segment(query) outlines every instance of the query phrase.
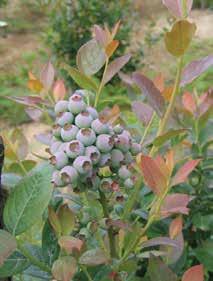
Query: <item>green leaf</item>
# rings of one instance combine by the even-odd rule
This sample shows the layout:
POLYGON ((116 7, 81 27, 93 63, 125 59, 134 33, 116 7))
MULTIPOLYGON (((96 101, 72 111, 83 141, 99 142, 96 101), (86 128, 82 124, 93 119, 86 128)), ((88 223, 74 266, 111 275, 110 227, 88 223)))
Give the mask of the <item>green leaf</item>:
POLYGON ((16 186, 6 202, 6 203, 3 215, 5 225, 8 230, 15 235, 19 235, 27 230, 40 219, 50 200, 52 193, 51 177, 52 169, 49 165, 41 165, 33 170, 30 174, 23 178, 16 186))
POLYGON ((82 74, 83 73, 89 76, 94 74, 98 72, 103 66, 105 64, 106 58, 105 50, 103 48, 94 38, 83 45, 83 47, 82 45, 78 51, 76 60, 78 68, 82 74))
POLYGON ((149 261, 148 272, 149 278, 150 276, 150 281, 176 281, 178 280, 177 277, 171 270, 160 258, 152 256, 149 261))
POLYGON ((181 129, 177 130, 170 130, 168 131, 164 134, 154 139, 156 140, 153 141, 153 145, 156 146, 161 146, 166 142, 171 139, 182 134, 186 133, 188 131, 185 129, 181 129))
POLYGON ((179 57, 183 55, 188 48, 196 30, 196 25, 187 21, 188 20, 180 20, 175 23, 172 28, 171 32, 167 32, 165 35, 165 42, 168 52, 174 56, 179 57))
POLYGON ((82 73, 78 70, 75 68, 63 63, 61 66, 62 68, 68 72, 68 73, 72 78, 80 87, 84 89, 89 90, 96 92, 97 92, 97 86, 93 79, 82 73))
POLYGON ((0 267, 0 278, 2 278, 12 276, 16 274, 18 274, 25 270, 29 265, 29 260, 28 262, 27 258, 17 251, 15 251, 12 255, 7 258, 4 263, 2 267, 0 267))
POLYGON ((60 207, 57 213, 57 214, 59 221, 62 235, 69 235, 74 228, 75 224, 75 215, 71 209, 66 204, 61 206, 60 207))
POLYGON ((21 163, 25 170, 28 172, 33 169, 36 165, 36 162, 32 160, 24 160, 18 163, 19 162, 14 162, 10 165, 8 170, 12 173, 21 174, 19 175, 24 175, 24 171, 23 170, 20 166, 20 163, 21 163))
POLYGON ((77 266, 76 261, 73 257, 69 256, 60 257, 60 258, 54 262, 52 270, 52 273, 55 279, 56 279, 59 281, 70 281, 72 277, 73 277, 77 270, 77 266))
POLYGON ((89 266, 98 266, 96 265, 106 264, 108 261, 108 259, 105 254, 101 249, 97 248, 95 249, 89 250, 84 253, 83 254, 78 261, 82 264, 89 266))
POLYGON ((192 219, 193 224, 198 228, 204 231, 207 231, 213 229, 213 214, 203 215, 202 216, 199 212, 198 214, 195 214, 192 219))
POLYGON ((21 176, 17 175, 13 173, 3 173, 1 177, 2 185, 8 187, 13 187, 18 184, 18 183, 21 179, 21 176))
POLYGON ((0 229, 0 267, 8 257, 13 253, 17 246, 15 237, 14 237, 9 233, 6 231, 0 229))
POLYGON ((197 258, 205 267, 208 271, 213 272, 213 240, 207 240, 199 247, 195 249, 195 254, 197 258))

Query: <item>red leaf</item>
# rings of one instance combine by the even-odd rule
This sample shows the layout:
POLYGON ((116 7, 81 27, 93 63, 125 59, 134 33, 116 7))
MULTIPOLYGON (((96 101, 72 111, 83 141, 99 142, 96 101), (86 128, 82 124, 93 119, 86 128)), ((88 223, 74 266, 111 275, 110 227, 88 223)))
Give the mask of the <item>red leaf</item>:
POLYGON ((204 281, 204 272, 203 265, 197 265, 195 266, 194 266, 188 269, 184 274, 182 278, 182 281, 204 281))
POLYGON ((184 86, 190 83, 204 72, 211 66, 213 65, 213 55, 209 55, 209 56, 203 58, 199 60, 194 61, 188 64, 184 69, 182 73, 181 86, 184 86))
POLYGON ((177 172, 174 177, 173 177, 171 186, 172 186, 185 182, 190 173, 192 172, 199 163, 202 160, 200 159, 196 159, 194 160, 190 160, 183 165, 177 172))
POLYGON ((162 93, 165 87, 163 86, 165 86, 164 83, 164 75, 163 77, 162 73, 161 73, 155 77, 153 81, 155 85, 159 90, 161 93, 162 93))
POLYGON ((144 248, 156 246, 162 245, 171 246, 177 248, 177 244, 175 240, 171 239, 168 237, 156 237, 158 238, 154 238, 147 241, 142 244, 142 248, 144 248))
POLYGON ((55 71, 53 66, 51 62, 49 61, 43 68, 40 75, 40 79, 45 88, 48 90, 51 88, 54 81, 55 71))
POLYGON ((118 74, 119 78, 126 84, 130 86, 132 86, 134 82, 131 76, 124 73, 120 71, 118 74))
POLYGON ((131 57, 130 53, 125 55, 117 58, 115 60, 110 63, 108 67, 105 75, 103 81, 104 85, 110 81, 120 70, 125 64, 127 64, 131 57))
POLYGON ((183 96, 182 97, 182 101, 184 108, 193 114, 195 112, 196 108, 196 103, 191 93, 187 92, 184 92, 183 96))
POLYGON ((39 109, 31 107, 27 107, 26 109, 25 107, 25 111, 28 115, 33 121, 39 121, 42 115, 42 111, 39 109))
POLYGON ((109 43, 108 41, 108 37, 105 30, 103 28, 98 25, 94 25, 93 30, 95 37, 95 38, 100 45, 104 47, 109 43))
POLYGON ((167 184, 167 180, 166 177, 159 168, 155 161, 156 160, 154 160, 148 156, 141 156, 141 167, 144 178, 149 187, 153 190, 153 192, 159 195, 165 188, 167 184))
POLYGON ((182 232, 183 222, 182 218, 183 217, 179 216, 171 222, 169 229, 170 238, 174 239, 176 236, 182 232))
POLYGON ((63 80, 57 80, 54 85, 53 90, 53 94, 55 101, 63 100, 66 94, 66 88, 63 80))
POLYGON ((48 104, 43 99, 38 96, 24 96, 20 97, 16 96, 10 97, 8 96, 7 98, 16 102, 22 104, 26 105, 31 106, 39 104, 48 104))
POLYGON ((149 103, 152 107, 157 113, 160 117, 163 115, 165 103, 164 105, 164 99, 158 89, 150 79, 140 73, 135 72, 134 74, 133 72, 133 79, 134 81, 138 86, 141 90, 143 95, 144 94, 146 96, 149 103))
POLYGON ((167 217, 173 214, 178 213, 184 214, 188 214, 189 210, 187 207, 188 203, 189 203, 190 199, 189 195, 185 194, 174 193, 174 194, 167 195, 165 199, 161 208, 161 216, 163 217, 167 217))
POLYGON ((60 236, 59 243, 60 247, 62 248, 69 254, 73 253, 75 251, 81 252, 79 251, 81 251, 84 244, 84 241, 81 240, 77 238, 69 236, 62 236, 61 238, 60 236))
POLYGON ((140 101, 135 101, 134 103, 133 101, 132 108, 133 112, 135 113, 137 117, 144 125, 148 125, 152 117, 153 113, 153 109, 148 105, 140 101))
MULTIPOLYGON (((182 0, 162 0, 163 4, 167 7, 170 12, 177 17, 181 17, 180 18, 184 16, 183 13, 182 4, 182 0)), ((186 5, 187 15, 190 11, 192 7, 193 1, 194 0, 184 0, 186 1, 186 5)))

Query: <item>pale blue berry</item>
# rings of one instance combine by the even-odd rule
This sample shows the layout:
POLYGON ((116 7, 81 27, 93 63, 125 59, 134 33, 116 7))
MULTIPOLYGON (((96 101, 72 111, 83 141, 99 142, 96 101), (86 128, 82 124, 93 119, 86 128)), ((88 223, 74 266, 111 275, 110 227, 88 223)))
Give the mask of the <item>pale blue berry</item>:
POLYGON ((72 140, 76 139, 76 136, 79 130, 77 126, 69 124, 66 124, 61 130, 61 136, 62 140, 67 142, 72 140))
POLYGON ((74 140, 68 143, 67 144, 65 150, 68 157, 73 159, 76 158, 76 157, 84 154, 84 151, 85 149, 83 145, 80 141, 76 140, 74 140))
POLYGON ((73 167, 81 174, 88 174, 92 169, 92 163, 89 157, 85 156, 79 156, 74 160, 73 165, 73 167))
POLYGON ((123 165, 123 167, 122 165, 118 172, 119 177, 123 180, 125 180, 131 176, 131 173, 127 167, 128 166, 123 165))
POLYGON ((100 167, 109 166, 111 163, 111 155, 112 154, 108 153, 103 154, 102 152, 99 163, 100 167))
POLYGON ((94 165, 98 163, 100 159, 101 155, 99 150, 98 150, 96 146, 90 146, 86 147, 85 151, 85 155, 89 157, 94 165))
POLYGON ((110 152, 112 150, 114 143, 113 137, 109 135, 105 134, 102 134, 98 136, 96 141, 96 145, 99 150, 104 153, 110 152))
POLYGON ((96 109, 90 106, 89 105, 86 109, 90 114, 94 120, 98 118, 98 113, 96 109))
POLYGON ((75 121, 76 126, 78 126, 80 128, 88 128, 90 127, 93 120, 93 119, 89 112, 88 111, 84 111, 80 113, 76 116, 75 121))
POLYGON ((117 168, 121 166, 123 161, 124 161, 124 154, 118 149, 113 149, 111 152, 111 158, 112 162, 111 164, 113 168, 117 168))
POLYGON ((76 115, 85 110, 86 108, 86 104, 83 99, 81 95, 77 94, 73 94, 70 98, 69 100, 68 107, 69 111, 74 114, 76 115))
POLYGON ((78 178, 78 174, 75 168, 71 166, 66 166, 60 171, 60 175, 63 182, 67 184, 71 184, 76 185, 78 178))
POLYGON ((91 128, 98 134, 108 134, 109 132, 109 125, 100 118, 95 119, 92 123, 91 126, 91 128))
POLYGON ((96 140, 96 136, 93 130, 89 128, 82 128, 84 129, 80 129, 78 133, 76 138, 81 142, 82 142, 84 146, 89 146, 93 144, 96 140))
POLYGON ((60 173, 59 171, 54 171, 52 175, 51 183, 56 187, 64 187, 65 185, 61 178, 60 173))
POLYGON ((141 145, 137 143, 133 142, 131 146, 131 152, 134 156, 141 152, 141 145))
POLYGON ((125 134, 121 133, 123 134, 118 135, 116 139, 115 140, 115 147, 119 149, 123 152, 125 152, 129 151, 131 143, 129 137, 125 134))
POLYGON ((49 149, 51 154, 53 154, 60 150, 60 148, 63 143, 60 141, 54 141, 56 142, 52 142, 52 144, 51 144, 49 149))
POLYGON ((122 126, 118 124, 119 125, 116 125, 113 129, 116 134, 121 134, 123 131, 124 130, 122 126))
POLYGON ((66 125, 67 124, 72 124, 72 123, 74 119, 74 117, 72 113, 70 112, 64 112, 63 114, 62 112, 56 120, 56 123, 62 127, 66 125))
POLYGON ((57 169, 61 169, 68 164, 68 158, 66 154, 62 151, 57 151, 50 159, 51 164, 55 166, 57 169))
POLYGON ((56 115, 60 114, 60 113, 68 111, 68 101, 62 100, 61 100, 57 102, 54 109, 56 115))
POLYGON ((53 126, 52 133, 54 137, 59 138, 61 135, 61 126, 57 124, 54 124, 53 126))
POLYGON ((124 162, 125 164, 129 164, 133 162, 133 156, 132 155, 129 151, 125 153, 124 156, 124 162))

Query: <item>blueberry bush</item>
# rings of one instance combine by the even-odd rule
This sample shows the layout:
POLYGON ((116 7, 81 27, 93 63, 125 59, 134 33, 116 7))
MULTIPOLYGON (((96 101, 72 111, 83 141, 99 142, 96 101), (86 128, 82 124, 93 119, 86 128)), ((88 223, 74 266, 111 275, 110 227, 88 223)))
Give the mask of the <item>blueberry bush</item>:
POLYGON ((212 88, 204 93, 196 92, 196 78, 213 66, 213 57, 210 55, 185 65, 184 57, 189 48, 197 27, 188 19, 193 1, 163 0, 163 3, 176 18, 170 31, 165 32, 164 40, 167 51, 173 56, 177 63, 175 82, 166 81, 161 73, 152 80, 139 71, 128 74, 120 71, 129 61, 132 55, 125 54, 114 59, 112 57, 119 45, 116 35, 120 29, 118 21, 111 30, 95 24, 93 38, 79 48, 77 55, 77 68, 61 62, 60 68, 67 72, 80 88, 69 92, 63 80, 57 77, 57 72, 50 61, 42 69, 39 79, 30 71, 28 86, 35 94, 12 99, 24 105, 27 113, 34 120, 42 120, 50 126, 49 132, 36 136, 46 147, 46 152, 50 156, 35 155, 39 161, 28 159, 28 143, 21 130, 15 129, 3 134, 0 144, 0 169, 2 165, 5 145, 4 170, 1 177, 1 184, 7 198, 2 211, 2 228, 0 232, 0 278, 11 277, 15 280, 104 281, 166 281, 212 281, 212 252, 213 248, 212 233, 212 142, 209 138, 211 131, 212 88), (122 112, 116 102, 116 91, 109 104, 114 103, 113 107, 105 107, 104 98, 107 90, 106 86, 117 73, 128 90, 128 108, 122 112), (193 82, 194 88, 192 93, 188 89, 193 82))

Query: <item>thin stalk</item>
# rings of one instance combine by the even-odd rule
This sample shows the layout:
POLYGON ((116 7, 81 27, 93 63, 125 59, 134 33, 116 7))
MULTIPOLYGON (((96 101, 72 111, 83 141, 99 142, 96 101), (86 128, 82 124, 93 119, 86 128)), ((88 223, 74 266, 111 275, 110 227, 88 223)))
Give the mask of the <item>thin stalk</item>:
POLYGON ((147 126, 141 139, 140 144, 142 145, 146 137, 147 136, 152 125, 152 123, 155 117, 155 111, 152 115, 152 116, 147 126))
POLYGON ((93 281, 92 277, 90 275, 85 266, 82 265, 80 266, 82 270, 87 277, 87 278, 89 281, 93 281))
POLYGON ((104 80, 108 66, 109 62, 109 58, 107 57, 104 70, 101 82, 98 89, 95 100, 94 106, 96 109, 100 96, 100 95, 104 85, 104 80))
MULTIPOLYGON (((171 99, 165 114, 163 118, 160 123, 159 129, 157 133, 157 137, 163 134, 165 130, 170 117, 174 109, 175 105, 176 98, 179 92, 180 81, 181 79, 181 75, 183 64, 183 56, 181 56, 178 61, 177 73, 176 76, 174 88, 172 94, 171 99)), ((153 146, 149 154, 152 157, 157 152, 158 148, 154 146, 153 146)))
MULTIPOLYGON (((115 258, 117 257, 116 248, 116 244, 115 237, 113 231, 113 227, 109 227, 107 231, 108 232, 109 244, 110 248, 110 252, 111 258, 115 258)), ((107 202, 106 198, 104 194, 100 189, 99 192, 100 198, 100 202, 101 204, 103 209, 104 217, 108 219, 110 218, 108 208, 107 202)))

